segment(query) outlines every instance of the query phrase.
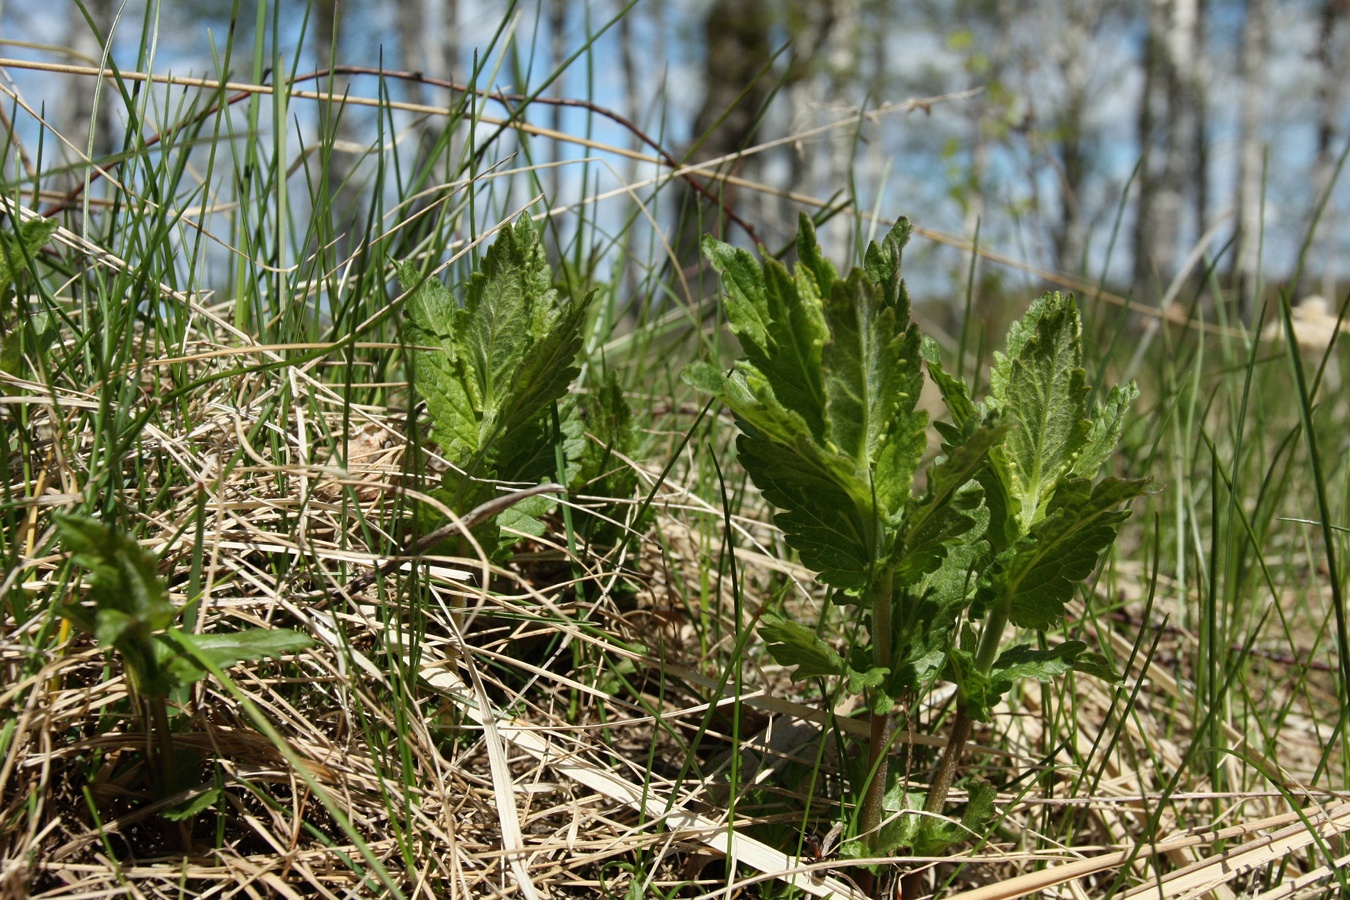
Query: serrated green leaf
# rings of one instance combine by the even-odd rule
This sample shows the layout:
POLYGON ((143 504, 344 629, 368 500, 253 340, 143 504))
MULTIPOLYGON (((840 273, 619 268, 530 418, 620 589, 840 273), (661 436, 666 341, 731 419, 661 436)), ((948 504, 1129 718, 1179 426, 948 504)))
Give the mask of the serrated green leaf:
POLYGON ((722 400, 736 416, 744 434, 738 442, 740 460, 766 498, 781 511, 774 517, 790 544, 827 584, 862 597, 886 560, 895 539, 895 526, 909 497, 910 482, 925 448, 926 414, 914 410, 921 383, 918 334, 908 323, 908 300, 898 279, 900 242, 893 233, 885 250, 872 250, 873 270, 888 279, 887 286, 875 284, 859 269, 840 281, 819 255, 809 221, 802 220, 798 249, 805 254, 795 279, 772 258, 757 267, 749 254, 712 240, 705 241, 705 251, 724 279, 728 318, 746 354, 729 377, 704 364, 689 368, 685 380, 722 400), (817 293, 828 283, 828 297, 817 293))
POLYGON ((830 586, 857 591, 865 585, 870 575, 875 527, 861 512, 872 507, 869 486, 852 470, 850 461, 818 444, 811 437, 801 417, 782 407, 758 371, 743 363, 730 378, 705 364, 695 364, 685 371, 688 383, 721 399, 737 417, 743 432, 737 442, 738 458, 766 499, 781 511, 773 518, 804 562, 830 586))
POLYGON ((516 429, 545 414, 551 404, 566 397, 571 383, 579 373, 577 358, 583 343, 582 328, 588 306, 594 295, 590 294, 577 303, 566 303, 557 318, 550 321, 545 332, 531 345, 510 380, 508 397, 498 416, 499 424, 498 435, 509 435, 516 429))
POLYGON ((404 338, 413 346, 412 361, 418 389, 428 401, 433 435, 451 460, 477 477, 491 470, 501 479, 516 480, 517 474, 499 466, 501 458, 514 456, 518 444, 527 438, 520 430, 535 424, 553 402, 563 397, 577 373, 576 358, 582 343, 581 330, 590 296, 575 302, 554 290, 544 249, 530 220, 523 218, 513 226, 503 229, 468 283, 463 307, 434 278, 417 285, 418 273, 404 265, 399 280, 410 290, 404 338))
POLYGON ((979 672, 973 656, 964 650, 953 652, 949 672, 957 686, 969 716, 979 721, 992 722, 994 708, 1019 679, 1032 678, 1046 683, 1076 668, 1076 659, 1085 654, 1086 646, 1080 641, 1069 641, 1048 650, 1041 650, 1025 645, 1013 646, 999 656, 988 673, 979 672))
POLYGON ((91 570, 91 605, 70 603, 60 611, 75 624, 91 632, 100 643, 114 647, 121 653, 136 691, 145 696, 162 697, 199 679, 205 673, 193 659, 183 654, 181 644, 190 645, 221 667, 296 651, 312 645, 310 638, 287 629, 255 629, 238 633, 191 635, 173 627, 179 611, 169 602, 167 590, 157 571, 157 560, 130 537, 93 520, 66 514, 55 514, 55 525, 74 562, 91 570))
POLYGON ((890 672, 885 683, 885 694, 892 698, 901 698, 913 695, 942 670, 944 666, 958 607, 948 602, 949 597, 940 596, 935 592, 927 592, 902 604, 904 616, 897 626, 893 640, 890 672))
POLYGON ((1115 672, 1108 659, 1099 653, 1091 652, 1084 652, 1075 657, 1073 664, 1074 671, 1096 677, 1110 684, 1119 684, 1120 676, 1115 672))
POLYGON ((124 635, 129 629, 146 634, 166 627, 174 620, 175 610, 169 601, 166 589, 157 572, 158 561, 134 539, 96 521, 73 515, 58 513, 53 519, 63 543, 73 554, 73 562, 91 571, 91 598, 95 602, 92 616, 87 607, 66 609, 62 612, 76 624, 93 631, 98 630, 97 617, 100 613, 114 614, 103 627, 106 634, 124 635))
MULTIPOLYGON (((502 230, 467 283, 463 306, 434 278, 418 285, 418 273, 406 265, 399 271, 401 283, 410 291, 403 337, 412 346, 411 359, 417 390, 426 398, 435 440, 460 472, 446 477, 449 505, 463 511, 492 495, 491 481, 536 482, 561 476, 569 483, 577 473, 584 448, 583 424, 575 403, 565 399, 576 375, 586 313, 594 292, 577 301, 555 289, 545 251, 531 222, 524 218, 502 230), (561 435, 554 434, 551 406, 558 402, 561 435), (559 473, 555 444, 561 439, 565 471, 559 473)), ((511 531, 538 536, 545 530, 541 518, 556 501, 540 497, 538 502, 518 505, 474 530, 474 536, 492 554, 516 541, 511 531)))
POLYGON ((3 294, 18 272, 23 271, 58 230, 59 222, 55 219, 34 218, 23 222, 19 226, 16 235, 0 230, 0 294, 3 294))
POLYGON ((967 783, 968 799, 966 808, 959 822, 943 817, 921 816, 910 845, 913 855, 921 857, 939 857, 947 854, 953 845, 986 833, 988 824, 994 817, 997 791, 986 779, 976 778, 967 783))
POLYGON ((826 394, 826 438, 861 473, 871 473, 879 516, 895 518, 910 495, 910 484, 926 447, 927 414, 914 408, 923 385, 920 367, 918 329, 897 318, 896 309, 886 306, 879 288, 865 280, 861 270, 854 270, 846 280, 837 283, 823 306, 830 337, 821 352, 826 394))
POLYGON ((962 817, 962 825, 969 833, 978 834, 986 833, 988 825, 995 816, 995 805, 997 798, 997 790, 993 784, 986 779, 977 777, 970 780, 967 785, 968 800, 966 809, 962 817))
POLYGON ((843 658, 813 631, 799 623, 771 614, 766 614, 761 617, 759 632, 768 645, 769 651, 780 665, 797 667, 792 676, 797 680, 844 675, 846 667, 843 658))
POLYGON ((822 351, 827 335, 822 308, 822 296, 814 293, 815 281, 794 279, 782 264, 770 258, 760 266, 748 252, 705 237, 703 243, 704 254, 721 277, 726 294, 724 306, 730 328, 738 338, 749 363, 767 379, 781 404, 803 418, 810 434, 819 439, 823 436, 825 396, 821 364, 822 351))
MULTIPOLYGON (((28 373, 24 366, 25 359, 31 362, 46 357, 51 347, 60 336, 58 319, 46 310, 25 317, 21 315, 21 320, 16 327, 3 336, 3 342, 0 346, 0 370, 19 377, 26 377, 28 373)), ((17 389, 12 386, 0 385, 0 390, 10 394, 17 389)))
MULTIPOLYGON (((933 339, 925 337, 922 346, 923 356, 930 376, 943 397, 957 434, 966 433, 968 426, 979 422, 979 413, 969 396, 967 384, 947 373, 941 362, 940 349, 933 339)), ((948 437, 944 429, 944 438, 948 437)))
POLYGON ((1148 481, 1107 478, 1094 486, 1086 479, 1067 479, 1059 486, 1044 518, 1017 547, 1012 557, 995 576, 994 590, 1011 598, 1010 621, 1021 627, 1046 629, 1060 619, 1076 585, 1088 577, 1098 564, 1101 554, 1113 541, 1120 525, 1129 516, 1129 510, 1121 505, 1147 491, 1148 481))
POLYGON ((447 456, 455 460, 469 461, 480 448, 480 410, 468 393, 469 374, 464 370, 468 363, 459 358, 459 347, 456 335, 466 314, 449 291, 434 278, 425 280, 417 287, 419 276, 415 269, 405 264, 399 270, 400 281, 405 290, 414 290, 407 302, 407 319, 403 325, 404 339, 412 346, 411 359, 416 390, 427 400, 433 436, 447 456))
POLYGON ((999 684, 1001 696, 1016 681, 1026 678, 1032 678, 1041 682, 1048 682, 1074 669, 1075 659, 1086 651, 1086 645, 1079 641, 1067 641, 1052 648, 1043 650, 1027 645, 1016 645, 1005 650, 996 660, 989 675, 999 684))
MULTIPOLYGON (((950 455, 930 466, 928 488, 922 498, 912 501, 904 520, 904 530, 894 552, 897 556, 896 578, 900 585, 911 585, 940 566, 947 544, 968 532, 977 521, 973 514, 983 501, 983 492, 963 490, 974 474, 984 466, 989 453, 1001 441, 1009 427, 995 418, 989 424, 977 426, 962 443, 949 449, 950 455)), ((988 524, 986 516, 981 523, 988 524)))
POLYGON ((844 680, 844 688, 847 693, 855 696, 866 695, 870 697, 872 711, 881 715, 888 713, 894 706, 894 700, 884 692, 874 690, 887 682, 890 671, 887 667, 867 666, 856 668, 850 665, 846 670, 844 680))
POLYGON ((796 244, 798 264, 793 276, 799 280, 809 278, 811 282, 810 291, 812 296, 828 298, 838 277, 836 269, 822 254, 817 241, 813 223, 805 213, 800 213, 798 234, 796 244))
POLYGON ((1123 431, 1124 417, 1130 405, 1139 395, 1139 389, 1132 380, 1129 384, 1112 387, 1105 402, 1097 405, 1086 442, 1070 473, 1080 477, 1094 477, 1108 458, 1116 449, 1123 431))
POLYGON ((1024 535, 1041 516, 1060 479, 1070 472, 1087 439, 1090 424, 1086 418, 1089 390, 1081 364, 1081 323, 1072 297, 1054 293, 1040 297, 1010 331, 1006 353, 996 353, 990 379, 993 406, 1018 420, 1019 426, 1003 443, 1004 456, 997 457, 1002 478, 1017 506, 1018 531, 1024 535))
POLYGON ((907 244, 911 231, 910 221, 902 216, 893 226, 881 242, 871 242, 864 254, 864 270, 869 280, 882 290, 884 306, 893 310, 899 321, 908 321, 910 313, 910 301, 901 276, 903 247, 907 244))
POLYGON ((548 531, 544 519, 553 509, 557 501, 547 494, 527 498, 515 504, 498 515, 495 520, 502 533, 499 549, 506 549, 518 542, 521 535, 536 538, 542 537, 548 531), (515 536, 508 532, 519 532, 515 536))

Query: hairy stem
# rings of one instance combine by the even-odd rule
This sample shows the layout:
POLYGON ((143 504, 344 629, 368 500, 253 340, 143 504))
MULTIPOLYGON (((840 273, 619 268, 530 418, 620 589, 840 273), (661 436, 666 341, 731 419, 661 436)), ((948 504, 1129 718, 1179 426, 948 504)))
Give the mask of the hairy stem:
MULTIPOLYGON (((860 824, 869 846, 875 848, 881 822, 887 778, 887 758, 890 734, 890 714, 870 713, 869 756, 870 777, 861 812, 860 824)), ((891 666, 892 646, 892 595, 893 573, 888 567, 878 579, 872 598, 872 618, 871 627, 875 667, 887 667, 891 666)))
POLYGON ((954 780, 957 767, 972 728, 972 721, 968 714, 967 705, 963 702, 958 704, 948 740, 936 771, 925 802, 925 811, 929 813, 940 813, 954 780))
MULTIPOLYGON (((973 724, 970 717, 967 702, 959 701, 949 737, 936 771, 925 802, 925 811, 936 814, 941 812, 955 777, 955 773, 973 724)), ((1011 609, 1011 596, 1007 596, 997 606, 990 610, 976 655, 976 668, 982 674, 987 674, 992 668, 1007 625, 1011 609)))

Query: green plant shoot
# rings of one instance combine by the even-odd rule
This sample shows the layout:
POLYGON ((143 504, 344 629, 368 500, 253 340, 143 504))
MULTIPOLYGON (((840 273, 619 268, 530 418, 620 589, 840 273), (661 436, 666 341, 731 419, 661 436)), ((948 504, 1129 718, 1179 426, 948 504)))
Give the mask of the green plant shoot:
MULTIPOLYGON (((435 279, 424 279, 415 268, 405 264, 398 273, 404 289, 410 291, 404 327, 416 388, 427 401, 432 435, 454 467, 445 476, 442 497, 452 508, 467 509, 492 495, 495 481, 531 482, 571 479, 581 453, 582 425, 574 404, 567 403, 558 418, 560 434, 555 436, 550 410, 568 395, 569 387, 580 371, 577 362, 587 308, 593 293, 577 300, 555 288, 545 251, 529 218, 504 228, 467 284, 463 303, 435 279), (554 447, 557 439, 564 441, 565 472, 560 473, 554 447)), ((524 500, 476 531, 489 554, 516 541, 504 529, 536 535, 544 533, 541 519, 553 502, 545 496, 524 500)))
MULTIPOLYGON (((810 628, 774 615, 762 616, 761 632, 775 658, 801 677, 835 677, 852 693, 865 696, 872 716, 869 762, 853 854, 888 853, 904 845, 931 852, 954 839, 960 828, 935 816, 900 816, 882 829, 883 812, 914 805, 904 791, 887 791, 887 751, 893 709, 942 677, 956 681, 961 699, 953 736, 925 805, 939 812, 972 718, 985 718, 1016 677, 1050 678, 1074 668, 1108 675, 1104 662, 1076 641, 1043 651, 1018 646, 998 656, 1006 624, 1044 630, 1059 620, 1075 586, 1092 572, 1126 514, 1119 506, 1145 489, 1143 481, 1090 480, 1114 448, 1133 388, 1116 389, 1089 419, 1079 320, 1072 299, 1050 294, 1032 306, 996 362, 990 399, 975 404, 963 384, 948 376, 909 318, 909 299, 899 271, 910 224, 902 218, 881 243, 868 246, 862 267, 841 278, 819 250, 810 220, 802 216, 797 242, 798 262, 793 272, 771 258, 758 264, 750 254, 706 237, 704 252, 723 280, 727 320, 745 355, 728 375, 703 362, 690 367, 685 379, 728 405, 739 423, 738 458, 770 504, 787 541, 830 588, 833 602, 858 605, 868 613, 869 645, 841 654, 810 628), (913 486, 927 448, 928 415, 916 408, 925 360, 952 413, 952 422, 937 426, 945 442, 918 493, 913 486)), ((966 825, 988 810, 987 791, 971 803, 966 825)))
MULTIPOLYGON (((220 667, 296 652, 313 644, 307 636, 284 628, 256 628, 221 634, 192 634, 175 624, 183 610, 171 604, 166 587, 157 570, 157 560, 130 537, 92 519, 58 513, 53 517, 59 537, 72 554, 73 562, 91 571, 88 597, 63 604, 57 612, 80 629, 93 635, 99 644, 116 650, 120 655, 149 740, 148 749, 157 797, 167 796, 178 790, 167 704, 168 697, 206 675, 192 651, 220 667)), ((215 794, 207 791, 188 809, 167 812, 167 818, 187 818, 214 800, 215 794)))
POLYGON ((59 224, 56 220, 34 219, 19 224, 16 235, 0 230, 0 371, 19 376, 24 374, 23 359, 25 355, 36 359, 57 339, 58 329, 54 316, 46 312, 20 312, 19 298, 11 295, 11 288, 19 274, 23 273, 58 229, 59 224))

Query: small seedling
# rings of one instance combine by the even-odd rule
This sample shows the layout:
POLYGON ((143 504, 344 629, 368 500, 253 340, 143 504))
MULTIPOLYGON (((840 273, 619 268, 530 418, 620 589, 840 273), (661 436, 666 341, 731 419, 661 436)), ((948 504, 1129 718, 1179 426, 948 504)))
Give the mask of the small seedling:
POLYGON ((1127 513, 1120 507, 1146 489, 1145 481, 1092 480, 1117 443, 1133 386, 1115 389, 1089 416, 1089 391, 1081 365, 1081 325, 1073 299, 1054 294, 1040 298, 1014 327, 991 375, 991 397, 975 404, 964 384, 945 373, 934 344, 924 342, 909 318, 909 299, 899 271, 910 224, 902 218, 881 243, 868 246, 862 267, 842 278, 820 252, 810 220, 802 216, 797 242, 798 263, 792 272, 772 258, 759 265, 749 253, 705 237, 704 252, 723 280, 727 320, 745 355, 728 375, 704 362, 688 368, 686 380, 727 404, 739 422, 738 458, 770 504, 788 543, 827 586, 833 603, 859 607, 867 618, 869 642, 840 654, 815 631, 791 619, 765 614, 759 629, 775 658, 801 679, 829 676, 865 699, 871 716, 869 763, 858 820, 841 852, 855 856, 889 854, 905 846, 925 856, 940 851, 989 814, 992 792, 976 788, 962 825, 935 815, 886 815, 919 805, 940 813, 973 721, 990 719, 993 707, 1019 677, 1052 678, 1074 669, 1110 676, 1105 661, 1074 640, 1044 650, 1021 644, 999 653, 1008 624, 1042 632, 1060 620, 1075 587, 1093 571, 1127 513), (940 678, 956 682, 959 700, 950 740, 924 803, 888 783, 887 760, 894 707, 906 709, 940 678), (927 414, 916 408, 925 363, 947 402, 953 421, 938 425, 943 453, 928 467, 922 492, 912 490, 927 444, 927 414))
POLYGON ((58 330, 53 316, 46 312, 26 312, 18 297, 11 296, 11 287, 19 275, 23 273, 59 228, 55 220, 34 219, 21 223, 15 235, 0 230, 0 371, 17 376, 25 375, 23 361, 25 356, 35 359, 44 353, 57 337, 58 330))
MULTIPOLYGON (((224 634, 193 634, 176 624, 184 610, 173 606, 157 569, 157 560, 133 539, 97 521, 74 515, 55 514, 56 530, 75 562, 92 573, 87 598, 64 603, 57 611, 77 627, 93 635, 103 647, 117 650, 124 664, 131 695, 146 734, 153 795, 160 800, 192 785, 180 785, 169 721, 169 699, 207 674, 197 660, 204 659, 219 667, 296 652, 313 643, 307 636, 285 629, 259 628, 224 634)), ((203 792, 187 805, 165 812, 165 819, 185 822, 219 798, 216 790, 203 792)), ((181 834, 191 833, 186 824, 181 834)))

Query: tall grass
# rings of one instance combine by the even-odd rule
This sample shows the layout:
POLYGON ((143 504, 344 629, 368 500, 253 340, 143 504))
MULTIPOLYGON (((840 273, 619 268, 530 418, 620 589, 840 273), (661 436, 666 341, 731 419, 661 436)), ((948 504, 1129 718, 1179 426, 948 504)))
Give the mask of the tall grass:
MULTIPOLYGON (((38 258, 21 263, 3 325, 11 337, 46 314, 57 328, 48 344, 34 328, 0 388, 0 628, 0 882, 8 894, 246 892, 340 895, 711 896, 736 884, 758 897, 846 891, 856 873, 809 849, 846 818, 861 723, 825 683, 803 696, 765 655, 752 626, 765 607, 815 624, 829 607, 768 522, 766 508, 735 463, 730 421, 684 388, 679 373, 692 358, 731 358, 710 277, 681 269, 660 236, 679 210, 668 167, 657 182, 612 193, 619 158, 588 135, 538 135, 540 92, 556 77, 505 20, 448 110, 408 110, 394 76, 297 80, 304 66, 276 42, 276 6, 252 46, 220 45, 217 67, 276 87, 237 95, 225 87, 164 87, 106 75, 100 96, 131 123, 112 156, 63 165, 54 135, 20 121, 0 148, 7 234, 37 213, 63 225, 38 258), (639 452, 612 461, 637 472, 639 488, 618 507, 622 541, 591 544, 573 515, 601 500, 572 495, 544 538, 522 542, 511 559, 419 557, 356 593, 350 583, 412 543, 422 498, 444 467, 409 383, 394 262, 412 261, 459 286, 499 224, 521 214, 538 216, 567 289, 596 289, 579 394, 617 374, 639 421, 639 452), (318 646, 288 660, 216 672, 175 705, 175 737, 202 784, 221 787, 223 799, 197 817, 190 856, 173 855, 160 841, 122 670, 86 637, 69 633, 58 607, 82 589, 50 520, 56 510, 82 511, 139 538, 202 633, 268 623, 305 630, 318 646), (501 66, 533 92, 505 103, 481 95, 501 66), (573 141, 584 158, 549 170, 558 141, 573 141), (70 173, 86 183, 69 197, 54 186, 70 173)), ((899 871, 932 865, 931 884, 946 895, 1085 856, 1103 860, 1078 886, 1093 897, 1139 889, 1178 897, 1194 883, 1166 880, 1187 865, 1223 858, 1232 864, 1202 876, 1240 891, 1346 884, 1334 867, 1346 818, 1321 824, 1349 788, 1345 604, 1350 404, 1307 352, 1216 317, 1226 294, 1211 278, 1152 319, 1090 284, 1081 300, 1099 351, 1088 372, 1105 384, 1130 368, 1146 327, 1157 329, 1136 366, 1144 392, 1117 467, 1161 482, 1066 627, 1110 657, 1122 681, 1027 689, 1010 697, 997 727, 975 733, 976 771, 1000 787, 1000 821, 952 861, 895 861, 899 871), (1261 833, 1292 824, 1293 837, 1259 857, 1261 833)), ((951 708, 921 709, 901 730, 895 771, 928 772, 951 708)), ((959 316, 962 366, 984 366, 990 344, 972 279, 959 316)), ((819 633, 840 648, 859 639, 859 622, 824 619, 819 633)), ((571 87, 598 64, 589 40, 568 62, 571 87)), ((847 209, 854 233, 871 233, 870 213, 847 209)), ((147 25, 137 70, 146 70, 155 34, 147 25)), ((90 75, 67 75, 64 90, 89 90, 90 75)))

